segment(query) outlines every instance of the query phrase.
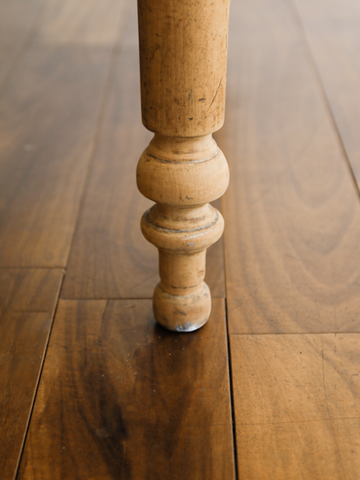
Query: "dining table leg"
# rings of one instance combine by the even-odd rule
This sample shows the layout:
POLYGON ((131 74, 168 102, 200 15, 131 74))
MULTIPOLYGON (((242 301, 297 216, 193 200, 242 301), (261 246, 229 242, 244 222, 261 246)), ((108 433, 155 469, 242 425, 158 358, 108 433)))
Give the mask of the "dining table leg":
POLYGON ((137 168, 137 184, 141 193, 156 203, 142 217, 141 226, 144 237, 159 249, 159 261, 160 283, 156 286, 153 297, 153 308, 156 321, 167 329, 180 332, 196 330, 207 322, 211 309, 211 295, 205 281, 206 249, 220 238, 224 229, 224 221, 221 213, 209 204, 224 194, 229 182, 229 169, 225 158, 211 134, 220 129, 224 121, 229 9, 230 0, 138 0, 142 118, 144 126, 155 135, 141 156, 137 168))

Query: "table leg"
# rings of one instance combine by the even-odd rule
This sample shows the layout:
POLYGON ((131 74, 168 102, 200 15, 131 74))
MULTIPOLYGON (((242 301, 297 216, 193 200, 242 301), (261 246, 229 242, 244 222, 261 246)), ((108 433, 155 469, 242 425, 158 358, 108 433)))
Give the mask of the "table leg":
POLYGON ((137 170, 137 182, 140 193, 157 203, 143 215, 141 225, 144 236, 159 249, 160 282, 155 290, 153 300, 154 314, 157 321, 166 328, 177 331, 191 331, 200 328, 209 318, 211 307, 211 298, 208 286, 204 283, 206 255, 206 249, 221 237, 224 227, 222 215, 209 204, 223 194, 228 186, 229 178, 228 166, 224 156, 211 135, 223 125, 224 116, 229 5, 229 0, 138 0, 141 84, 142 117, 145 127, 156 134, 140 158, 137 170))

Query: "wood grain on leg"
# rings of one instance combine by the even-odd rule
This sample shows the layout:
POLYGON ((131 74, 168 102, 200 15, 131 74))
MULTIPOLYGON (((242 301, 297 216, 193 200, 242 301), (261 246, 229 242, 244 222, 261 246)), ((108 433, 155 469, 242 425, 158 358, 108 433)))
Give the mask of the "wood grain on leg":
POLYGON ((20 469, 19 479, 55 478, 54 480, 86 478, 99 479, 194 479, 230 480, 234 478, 234 472, 225 322, 223 301, 216 298, 211 319, 199 334, 176 335, 161 328, 154 322, 150 300, 82 301, 61 300, 55 322, 20 469))
POLYGON ((208 320, 211 309, 211 297, 209 289, 204 280, 207 248, 221 237, 224 227, 223 216, 208 203, 217 199, 225 192, 229 181, 228 165, 211 134, 220 129, 224 121, 229 2, 225 1, 209 3, 186 0, 180 3, 138 0, 142 119, 145 127, 155 134, 149 145, 140 158, 137 169, 137 184, 141 194, 157 203, 142 216, 141 227, 145 238, 159 249, 159 263, 160 283, 156 286, 153 297, 154 314, 157 321, 169 330, 182 331, 192 331, 201 327, 208 320))

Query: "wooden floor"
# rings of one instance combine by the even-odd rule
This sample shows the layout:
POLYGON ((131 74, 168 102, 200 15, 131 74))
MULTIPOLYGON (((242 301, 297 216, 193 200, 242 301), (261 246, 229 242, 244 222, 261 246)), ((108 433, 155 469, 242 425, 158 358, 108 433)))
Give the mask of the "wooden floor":
POLYGON ((172 334, 155 325, 150 301, 157 278, 157 251, 140 236, 139 219, 150 203, 138 193, 135 183, 136 162, 152 135, 141 125, 135 0, 1 0, 0 7, 0 480, 103 480, 114 479, 149 480, 359 480, 360 472, 360 3, 356 0, 232 0, 229 51, 226 124, 216 137, 230 164, 231 186, 219 205, 226 220, 225 238, 209 250, 207 278, 214 299, 210 322, 197 333, 172 334))

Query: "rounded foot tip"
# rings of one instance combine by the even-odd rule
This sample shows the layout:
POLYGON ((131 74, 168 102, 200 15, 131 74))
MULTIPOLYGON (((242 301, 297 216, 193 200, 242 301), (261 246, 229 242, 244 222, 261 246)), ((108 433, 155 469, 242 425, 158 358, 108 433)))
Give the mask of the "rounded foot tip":
POLYGON ((192 295, 182 296, 172 295, 165 292, 159 283, 154 291, 153 300, 153 307, 155 319, 160 325, 169 330, 177 332, 192 332, 199 329, 208 321, 211 310, 211 297, 209 289, 204 281, 200 290, 192 295))

